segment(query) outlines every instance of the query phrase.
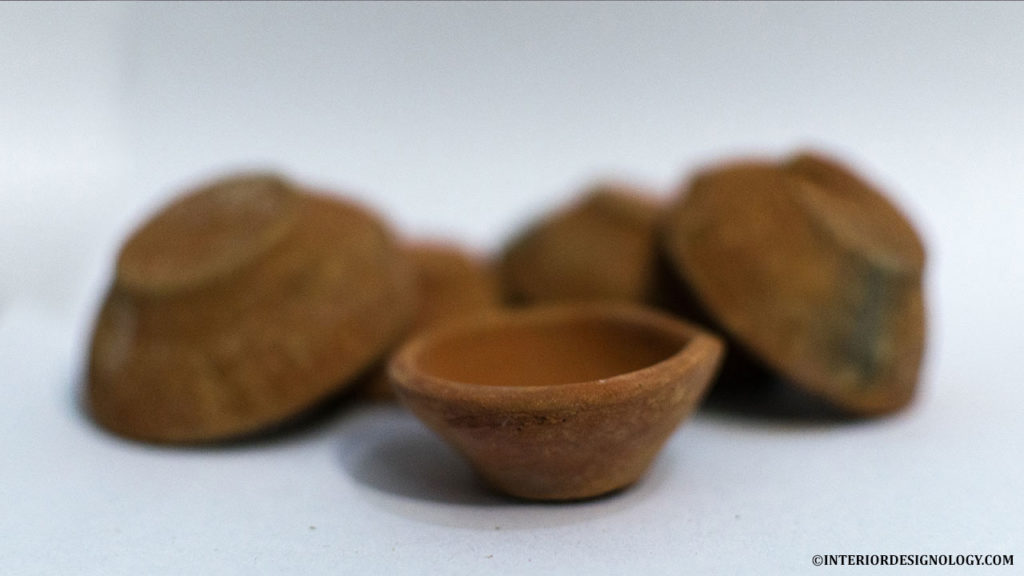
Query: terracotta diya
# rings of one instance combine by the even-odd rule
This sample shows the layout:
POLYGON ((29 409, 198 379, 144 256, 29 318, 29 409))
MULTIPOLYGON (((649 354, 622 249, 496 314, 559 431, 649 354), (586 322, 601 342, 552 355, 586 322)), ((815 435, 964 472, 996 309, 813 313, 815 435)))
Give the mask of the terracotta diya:
POLYGON ((587 189, 580 200, 538 221, 513 239, 504 250, 500 265, 502 282, 507 296, 513 302, 527 304, 606 299, 649 304, 654 296, 656 279, 655 264, 656 230, 661 208, 649 193, 623 184, 601 183, 587 189))
MULTIPOLYGON (((495 271, 491 265, 483 259, 451 243, 436 241, 420 241, 403 246, 403 250, 411 267, 416 295, 415 313, 405 338, 410 337, 430 327, 455 319, 500 307, 502 303, 501 293, 495 271)), ((386 367, 382 364, 367 376, 362 392, 365 398, 373 400, 395 400, 386 372, 386 367)))
POLYGON ((416 313, 411 329, 413 333, 450 319, 498 307, 502 302, 496 274, 488 262, 452 244, 434 241, 413 243, 404 248, 412 268, 418 296, 416 313))
POLYGON ((382 355, 404 331, 412 312, 412 286, 408 269, 390 232, 376 216, 341 199, 311 194, 272 174, 251 174, 222 179, 202 187, 170 203, 130 236, 119 254, 115 277, 98 316, 93 335, 85 401, 97 423, 122 436, 154 442, 202 442, 229 438, 261 431, 296 416, 349 385, 353 378, 382 355))
POLYGON ((662 237, 669 260, 699 307, 699 315, 705 315, 737 345, 731 349, 748 351, 755 359, 805 390, 852 414, 871 415, 895 411, 907 405, 913 397, 924 347, 925 311, 922 289, 925 253, 921 240, 908 220, 873 186, 836 161, 814 154, 800 154, 784 162, 740 161, 709 169, 693 179, 669 210, 662 237))
POLYGON ((591 498, 630 485, 645 472, 668 437, 700 401, 719 364, 723 346, 717 338, 689 324, 648 309, 626 304, 607 305, 568 305, 496 312, 449 324, 427 332, 406 344, 390 361, 390 374, 399 397, 422 421, 461 452, 485 480, 498 491, 526 499, 559 500, 591 498))

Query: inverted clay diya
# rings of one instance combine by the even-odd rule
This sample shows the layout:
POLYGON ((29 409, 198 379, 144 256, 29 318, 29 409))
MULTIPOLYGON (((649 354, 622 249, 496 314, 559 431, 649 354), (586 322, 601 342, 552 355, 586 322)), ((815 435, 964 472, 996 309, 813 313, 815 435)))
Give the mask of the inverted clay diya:
POLYGON ((542 218, 515 237, 504 249, 499 266, 503 287, 508 298, 515 303, 532 304, 577 301, 613 300, 645 304, 651 304, 655 289, 656 231, 661 209, 660 202, 645 190, 623 184, 604 182, 587 188, 579 200, 542 218))
POLYGON ((485 481, 497 490, 520 498, 540 500, 587 499, 627 486, 643 475, 668 437, 701 400, 719 364, 724 345, 715 337, 675 318, 630 304, 579 304, 489 313, 442 326, 412 339, 390 361, 390 376, 399 398, 422 421, 462 453, 485 481))
POLYGON ((86 400, 94 420, 119 435, 149 442, 188 443, 222 440, 263 431, 294 417, 349 386, 355 377, 383 355, 403 333, 412 313, 413 283, 394 239, 384 223, 373 214, 340 198, 310 193, 272 174, 247 174, 217 180, 173 201, 127 238, 118 258, 116 273, 98 316, 92 340, 86 400))
MULTIPOLYGON (((502 300, 497 275, 489 262, 454 244, 436 241, 420 241, 405 245, 402 249, 411 267, 415 290, 416 302, 413 318, 404 338, 409 338, 431 327, 453 319, 469 316, 500 307, 502 300)), ((367 377, 362 390, 363 398, 376 401, 392 401, 396 399, 387 377, 386 363, 382 362, 367 377)))
POLYGON ((740 160, 700 173, 684 190, 669 209, 663 234, 667 256, 703 311, 734 345, 729 350, 744 350, 799 387, 852 415, 871 416, 896 411, 909 404, 914 394, 924 347, 926 317, 923 296, 924 245, 909 220, 874 186, 843 165, 822 155, 805 153, 782 162, 740 160))

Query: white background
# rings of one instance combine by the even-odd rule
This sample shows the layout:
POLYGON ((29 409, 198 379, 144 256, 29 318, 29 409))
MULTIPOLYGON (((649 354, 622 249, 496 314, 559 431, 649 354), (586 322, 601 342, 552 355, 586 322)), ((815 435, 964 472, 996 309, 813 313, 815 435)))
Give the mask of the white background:
POLYGON ((845 571, 811 566, 813 554, 1012 554, 1024 564, 1024 455, 1022 337, 1024 173, 1024 4, 274 4, 0 4, 0 451, 0 562, 8 574, 435 573, 769 573, 845 571), (701 413, 678 431, 645 481, 616 497, 572 505, 533 505, 500 500, 479 488, 464 464, 399 408, 347 406, 315 426, 272 441, 209 449, 162 449, 120 441, 93 428, 75 401, 89 327, 120 241, 141 218, 183 187, 231 169, 266 166, 358 199, 380 211, 406 237, 445 236, 483 252, 495 251, 521 224, 564 202, 594 177, 622 177, 670 194, 699 166, 741 154, 785 154, 805 145, 836 153, 880 184, 917 224, 928 246, 929 346, 918 402, 897 417, 858 423, 790 422, 701 413))

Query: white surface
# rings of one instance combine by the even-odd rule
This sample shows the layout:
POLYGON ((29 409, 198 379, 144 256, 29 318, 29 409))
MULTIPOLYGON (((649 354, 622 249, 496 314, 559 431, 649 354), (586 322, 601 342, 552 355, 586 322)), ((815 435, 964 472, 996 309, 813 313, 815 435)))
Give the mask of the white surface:
POLYGON ((0 553, 5 573, 145 574, 298 573, 746 573, 838 571, 811 566, 812 554, 1014 554, 1023 563, 1024 367, 1018 362, 1024 306, 1020 303, 1024 154, 1023 5, 953 5, 599 4, 5 5, 0 6, 0 370, 5 396, 0 415, 0 553), (920 226, 929 246, 930 336, 921 397, 911 410, 891 419, 842 425, 772 422, 701 413, 678 432, 643 483, 613 498, 572 505, 528 505, 498 499, 479 489, 463 463, 401 410, 347 406, 320 425, 271 442, 196 451, 152 448, 115 439, 93 428, 74 401, 89 323, 119 240, 148 210, 189 183, 234 166, 268 165, 355 196, 387 215, 405 235, 444 234, 483 250, 493 249, 528 218, 569 198, 580 184, 596 176, 619 175, 669 191, 702 163, 742 152, 784 153, 804 144, 820 145, 845 157, 887 188, 920 226))

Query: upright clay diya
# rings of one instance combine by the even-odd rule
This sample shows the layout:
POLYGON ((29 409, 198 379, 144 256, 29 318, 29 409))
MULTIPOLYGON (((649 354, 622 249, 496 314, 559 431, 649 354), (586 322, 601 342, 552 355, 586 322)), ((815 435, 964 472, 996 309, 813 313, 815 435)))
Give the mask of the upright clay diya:
POLYGON ((660 206, 649 193, 630 186, 606 182, 592 186, 584 191, 581 199, 539 220, 513 239, 504 250, 500 265, 501 276, 506 295, 514 303, 531 304, 589 300, 614 300, 650 304, 655 292, 655 259, 656 235, 660 206))
POLYGON ((412 316, 411 274, 390 232, 375 215, 338 198, 310 193, 272 174, 245 174, 216 181, 187 194, 166 206, 127 239, 117 259, 116 273, 98 317, 92 338, 86 395, 87 406, 97 423, 122 436, 153 442, 206 442, 255 433, 294 417, 341 390, 397 341, 412 316))
POLYGON ((735 345, 801 388, 853 415, 873 415, 895 411, 907 405, 913 397, 924 347, 925 315, 922 287, 925 253, 921 240, 908 220, 873 186, 834 160, 805 152, 783 162, 735 161, 698 174, 669 209, 662 234, 668 259, 701 310, 735 345))
POLYGON ((637 306, 624 304, 556 305, 484 314, 429 330, 404 345, 390 360, 390 374, 400 400, 429 427, 459 450, 494 489, 524 499, 557 500, 589 498, 625 487, 643 475, 668 437, 700 401, 719 363, 723 348, 718 338, 677 319, 637 306))

